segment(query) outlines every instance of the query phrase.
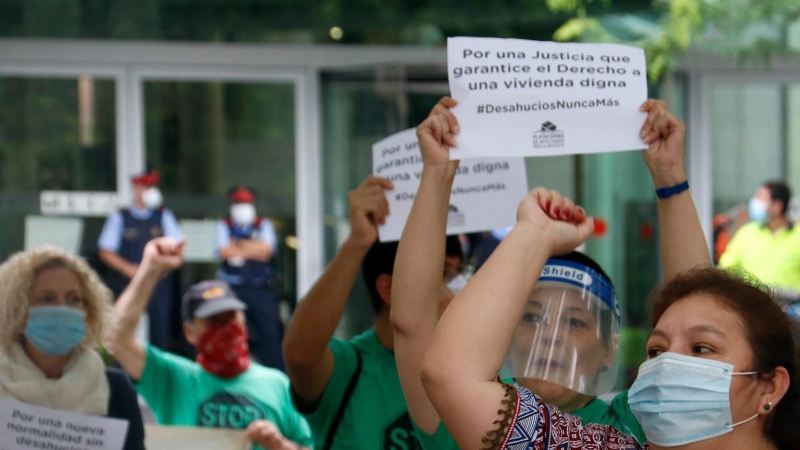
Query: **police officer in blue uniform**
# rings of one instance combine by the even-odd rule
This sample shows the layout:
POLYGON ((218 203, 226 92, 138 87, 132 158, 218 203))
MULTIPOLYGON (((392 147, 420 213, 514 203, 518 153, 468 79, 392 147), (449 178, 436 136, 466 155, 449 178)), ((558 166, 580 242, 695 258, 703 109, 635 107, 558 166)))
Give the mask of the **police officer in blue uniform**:
POLYGON ((281 347, 283 332, 283 326, 280 320, 278 299, 275 290, 277 281, 275 269, 271 261, 277 250, 277 240, 274 226, 269 219, 257 216, 255 206, 256 196, 254 190, 243 185, 229 191, 230 209, 230 216, 218 223, 216 231, 216 250, 221 262, 218 277, 230 285, 238 297, 247 305, 246 314, 249 330, 251 334, 251 352, 264 365, 282 370, 284 369, 281 347))
MULTIPOLYGON (((122 293, 135 273, 142 258, 145 245, 153 238, 165 236, 180 240, 184 237, 173 213, 168 209, 162 207, 163 198, 158 188, 159 172, 153 171, 142 175, 131 178, 134 201, 130 207, 122 209, 110 215, 106 221, 98 242, 100 259, 113 270, 108 283, 117 298, 122 293)), ((167 350, 171 330, 174 295, 174 278, 170 275, 159 283, 148 306, 149 325, 149 336, 151 344, 161 349, 167 350)))

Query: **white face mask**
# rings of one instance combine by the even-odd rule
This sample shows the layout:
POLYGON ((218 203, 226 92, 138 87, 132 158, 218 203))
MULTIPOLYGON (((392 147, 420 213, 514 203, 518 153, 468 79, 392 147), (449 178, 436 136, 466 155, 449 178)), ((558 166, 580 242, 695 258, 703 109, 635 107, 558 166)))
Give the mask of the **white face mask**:
POLYGON ((249 203, 237 203, 230 206, 230 215, 234 224, 241 226, 248 226, 253 224, 256 218, 256 210, 254 205, 249 203))
POLYGON ((768 210, 769 204, 760 199, 756 198, 751 198, 748 204, 748 214, 751 220, 762 223, 766 223, 769 219, 768 210))
POLYGON ((157 187, 151 187, 145 191, 142 195, 142 201, 147 208, 152 209, 156 209, 162 206, 163 202, 163 197, 160 191, 157 187))

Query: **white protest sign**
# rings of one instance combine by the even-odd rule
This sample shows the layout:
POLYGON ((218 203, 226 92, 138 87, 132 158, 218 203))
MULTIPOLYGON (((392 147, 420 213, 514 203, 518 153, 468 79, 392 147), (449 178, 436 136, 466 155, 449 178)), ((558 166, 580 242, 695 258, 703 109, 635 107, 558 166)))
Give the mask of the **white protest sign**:
POLYGON ((251 448, 251 443, 247 438, 244 430, 181 427, 145 425, 146 449, 151 450, 245 450, 251 448))
POLYGON ((512 39, 459 37, 448 39, 448 69, 451 94, 459 103, 453 110, 461 128, 457 147, 450 150, 451 159, 498 156, 540 156, 606 152, 647 148, 638 137, 646 115, 638 109, 647 100, 647 81, 645 55, 643 49, 617 44, 585 44, 544 42, 512 39))
MULTIPOLYGON (((467 233, 509 226, 515 223, 518 204, 527 192, 527 177, 523 158, 485 158, 461 161, 451 192, 447 234, 467 233)), ((386 242, 399 240, 411 209, 415 195, 419 187, 423 163, 414 128, 393 135, 373 145, 373 174, 390 180, 394 185, 394 190, 386 192, 390 213, 385 223, 379 227, 380 241, 386 242)))
POLYGON ((123 448, 129 423, 127 421, 79 414, 30 405, 10 400, 0 400, 0 450, 58 449, 75 450, 119 450, 123 448))

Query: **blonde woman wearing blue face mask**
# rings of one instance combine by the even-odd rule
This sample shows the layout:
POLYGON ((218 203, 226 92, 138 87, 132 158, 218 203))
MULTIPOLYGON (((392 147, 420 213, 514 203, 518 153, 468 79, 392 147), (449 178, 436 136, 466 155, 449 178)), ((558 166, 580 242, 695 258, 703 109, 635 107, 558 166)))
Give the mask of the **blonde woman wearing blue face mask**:
POLYGON ((109 308, 111 293, 82 258, 72 256, 52 247, 44 247, 30 251, 17 253, 0 266, 0 397, 34 405, 83 414, 116 418, 130 422, 124 450, 144 449, 144 431, 134 388, 122 372, 105 368, 104 363, 94 348, 99 342, 109 308))
POLYGON ((692 267, 709 265, 707 247, 687 188, 682 163, 685 126, 667 112, 663 102, 649 100, 642 108, 649 112, 641 136, 651 146, 644 155, 656 184, 662 235, 682 236, 681 245, 662 239, 662 255, 667 285, 656 298, 651 335, 646 346, 649 357, 629 393, 630 408, 643 427, 648 443, 640 443, 611 426, 588 423, 548 405, 526 388, 497 383, 496 375, 503 362, 502 354, 512 345, 515 330, 507 325, 519 321, 548 258, 563 253, 587 240, 594 225, 578 206, 556 192, 540 188, 531 192, 519 205, 517 225, 454 301, 440 320, 421 368, 424 390, 450 433, 462 449, 559 450, 564 448, 713 450, 719 449, 794 450, 800 448, 800 368, 788 318, 765 290, 750 282, 709 267, 680 275, 692 267))

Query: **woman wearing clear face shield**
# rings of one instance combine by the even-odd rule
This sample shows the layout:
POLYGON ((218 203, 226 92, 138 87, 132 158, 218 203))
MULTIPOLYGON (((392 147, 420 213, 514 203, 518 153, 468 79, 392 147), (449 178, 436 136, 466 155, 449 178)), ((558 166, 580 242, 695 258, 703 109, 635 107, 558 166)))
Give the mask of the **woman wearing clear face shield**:
MULTIPOLYGON (((475 275, 442 317, 422 366, 423 385, 435 409, 462 449, 533 449, 588 448, 604 449, 677 448, 696 450, 723 448, 795 450, 800 444, 798 405, 798 362, 788 319, 768 294, 754 284, 708 267, 675 276, 691 267, 708 264, 707 250, 686 186, 682 164, 684 127, 660 102, 650 101, 642 107, 649 112, 641 137, 651 146, 645 156, 658 189, 662 230, 670 228, 672 236, 684 234, 681 247, 661 241, 667 285, 654 299, 653 331, 647 343, 648 359, 629 393, 630 407, 647 434, 648 444, 641 444, 613 427, 584 422, 544 403, 526 387, 499 384, 495 377, 503 362, 502 354, 510 348, 514 360, 515 336, 519 331, 507 325, 524 319, 527 308, 545 307, 528 304, 550 257, 576 247, 590 235, 594 223, 573 202, 545 189, 536 189, 519 206, 517 225, 484 267, 475 275)), ((526 358, 540 368, 558 372, 560 361, 550 358, 526 358)), ((601 351, 586 364, 575 362, 574 368, 605 365, 601 351)), ((540 314, 543 326, 556 321, 551 314, 540 314)), ((574 351, 576 358, 584 359, 582 352, 574 351)), ((527 349, 519 354, 538 352, 527 349)))
MULTIPOLYGON (((515 344, 501 375, 533 390, 548 402, 587 421, 611 425, 644 441, 643 432, 628 408, 626 394, 619 395, 609 405, 596 397, 611 390, 614 383, 619 342, 619 324, 613 287, 608 277, 596 262, 579 252, 570 252, 554 259, 549 278, 544 279, 529 303, 529 310, 517 328, 515 344)), ((457 449, 457 445, 434 409, 420 382, 420 364, 427 350, 443 308, 438 307, 442 291, 448 289, 455 295, 467 285, 466 277, 458 274, 462 258, 446 256, 459 254, 459 244, 456 236, 445 237, 450 192, 458 163, 449 159, 447 146, 451 145, 443 131, 449 124, 458 125, 450 109, 456 101, 446 96, 433 109, 428 119, 417 128, 424 165, 420 186, 398 248, 392 287, 393 305, 391 317, 395 340, 395 355, 401 382, 418 438, 423 448, 440 450, 457 449)))
POLYGON ((513 378, 516 383, 527 388, 564 412, 574 412, 586 422, 596 422, 614 426, 644 443, 644 434, 627 406, 627 393, 620 394, 608 405, 597 397, 611 391, 617 378, 620 335, 619 309, 612 283, 600 266, 588 256, 575 251, 549 259, 528 301, 515 333, 501 375, 513 378))
POLYGON ((53 247, 44 247, 29 251, 17 253, 0 266, 0 399, 10 399, 33 405, 83 414, 121 419, 129 422, 124 450, 144 450, 144 432, 135 390, 125 374, 116 369, 106 369, 100 356, 94 349, 99 343, 110 307, 111 293, 82 258, 75 257, 53 247))

